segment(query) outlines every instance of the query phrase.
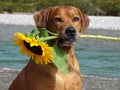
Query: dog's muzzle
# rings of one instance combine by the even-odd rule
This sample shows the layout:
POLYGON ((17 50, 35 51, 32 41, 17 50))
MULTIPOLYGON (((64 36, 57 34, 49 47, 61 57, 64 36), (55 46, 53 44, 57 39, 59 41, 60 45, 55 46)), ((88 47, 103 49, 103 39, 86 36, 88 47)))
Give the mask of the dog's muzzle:
POLYGON ((77 32, 75 28, 71 26, 72 27, 67 27, 63 32, 62 31, 60 35, 61 37, 59 41, 59 44, 62 46, 71 46, 75 44, 77 40, 77 32))

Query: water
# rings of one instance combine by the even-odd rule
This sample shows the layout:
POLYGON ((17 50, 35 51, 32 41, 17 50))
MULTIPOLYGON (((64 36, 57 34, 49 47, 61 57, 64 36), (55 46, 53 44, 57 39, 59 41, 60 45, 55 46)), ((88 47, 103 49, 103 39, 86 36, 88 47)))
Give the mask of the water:
MULTIPOLYGON (((94 39, 79 39, 79 40, 76 46, 75 51, 77 58, 80 64, 81 72, 83 74, 87 75, 91 75, 105 77, 120 77, 120 41, 110 41, 94 39)), ((20 32, 24 32, 31 31, 33 28, 33 26, 24 26, 6 25, 0 25, 0 68, 6 68, 21 69, 26 65, 29 59, 29 58, 24 55, 20 55, 19 52, 20 47, 15 47, 12 42, 13 36, 14 33, 19 31, 20 32)), ((103 30, 88 30, 88 33, 93 34, 99 34, 113 36, 118 36, 120 35, 120 31, 116 31, 108 30, 107 31, 103 30)))
POLYGON ((27 62, 27 60, 30 58, 28 58, 24 55, 20 55, 19 52, 19 48, 14 46, 12 41, 1 41, 0 44, 0 68, 9 68, 20 69, 24 67, 27 62))
POLYGON ((97 40, 82 40, 78 42, 76 49, 76 53, 77 57, 79 60, 80 65, 81 67, 81 71, 83 74, 99 76, 106 77, 120 77, 120 49, 119 44, 120 46, 120 42, 115 41, 111 41, 97 40))

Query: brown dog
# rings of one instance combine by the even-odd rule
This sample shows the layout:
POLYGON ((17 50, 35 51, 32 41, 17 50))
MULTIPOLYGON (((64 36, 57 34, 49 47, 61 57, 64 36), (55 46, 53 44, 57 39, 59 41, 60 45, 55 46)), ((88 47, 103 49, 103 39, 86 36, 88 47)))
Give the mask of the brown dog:
POLYGON ((70 73, 68 74, 66 74, 62 72, 52 63, 53 64, 43 65, 39 65, 35 64, 32 60, 30 60, 26 67, 23 69, 13 82, 10 87, 9 90, 82 90, 82 79, 80 73, 79 64, 74 53, 74 45, 78 37, 78 33, 82 31, 84 33, 86 33, 86 28, 88 27, 89 23, 89 18, 77 8, 70 6, 57 6, 55 7, 51 7, 47 9, 45 9, 34 15, 34 18, 36 26, 40 28, 42 27, 46 28, 52 32, 60 34, 61 38, 59 41, 59 45, 64 49, 68 56, 67 66, 70 73))

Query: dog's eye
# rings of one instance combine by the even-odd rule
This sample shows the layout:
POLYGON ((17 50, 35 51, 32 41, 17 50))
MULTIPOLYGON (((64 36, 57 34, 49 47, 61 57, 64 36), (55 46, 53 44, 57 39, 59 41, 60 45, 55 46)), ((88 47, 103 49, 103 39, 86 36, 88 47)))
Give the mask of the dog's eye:
POLYGON ((63 20, 59 17, 56 17, 55 20, 57 22, 61 22, 63 20))
POLYGON ((79 17, 75 17, 74 16, 73 21, 79 21, 79 17))

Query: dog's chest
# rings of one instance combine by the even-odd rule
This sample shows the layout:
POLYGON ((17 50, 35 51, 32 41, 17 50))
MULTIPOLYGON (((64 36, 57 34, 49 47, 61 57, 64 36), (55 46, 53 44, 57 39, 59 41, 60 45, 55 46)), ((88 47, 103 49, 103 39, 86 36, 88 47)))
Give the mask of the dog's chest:
POLYGON ((56 89, 54 90, 81 90, 82 84, 81 76, 80 75, 75 73, 70 73, 72 74, 57 75, 56 73, 56 83, 55 87, 56 89))

